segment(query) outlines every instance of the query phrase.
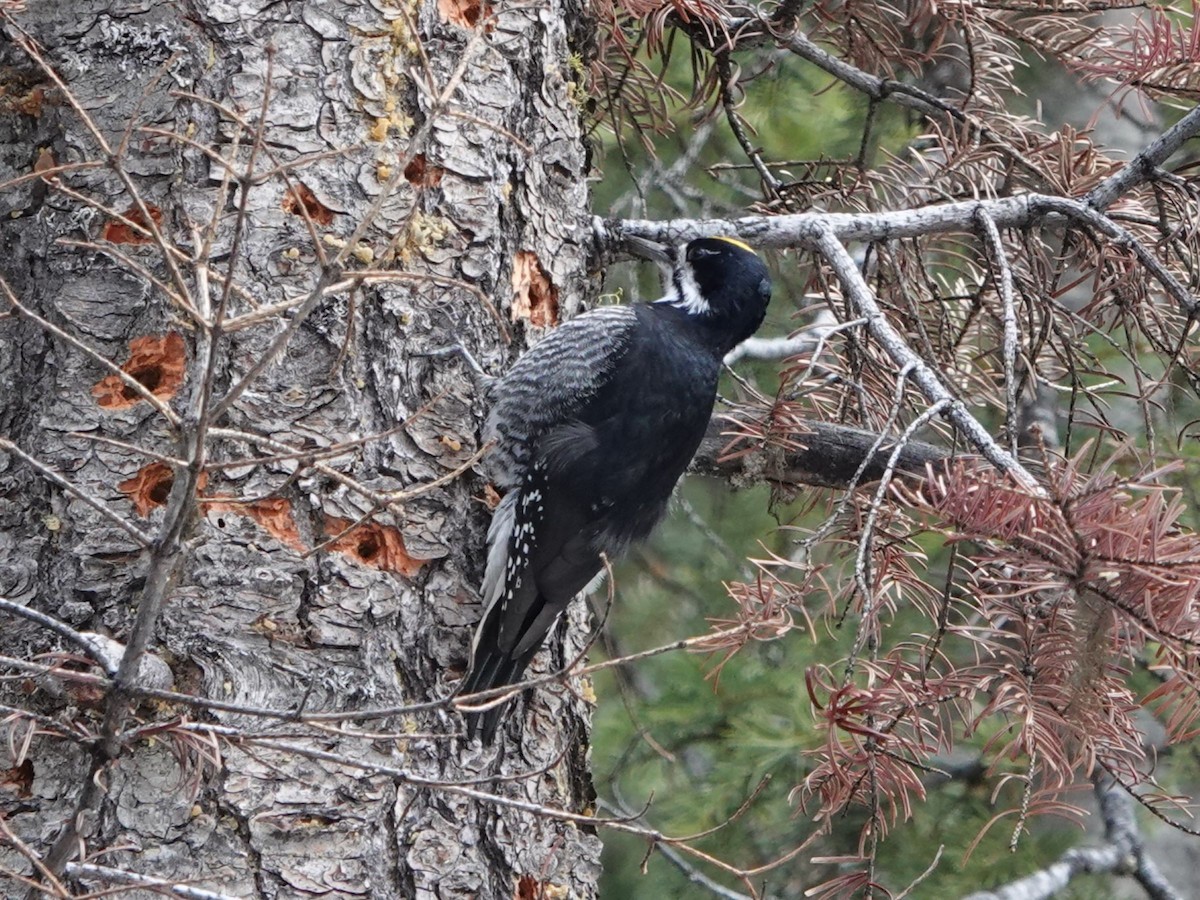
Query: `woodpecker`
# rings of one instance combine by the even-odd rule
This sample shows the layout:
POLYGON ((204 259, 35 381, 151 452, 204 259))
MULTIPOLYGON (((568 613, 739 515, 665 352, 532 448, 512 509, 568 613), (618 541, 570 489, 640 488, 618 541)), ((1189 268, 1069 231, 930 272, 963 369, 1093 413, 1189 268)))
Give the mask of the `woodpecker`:
MULTIPOLYGON (((731 237, 695 239, 681 248, 643 250, 672 266, 667 295, 653 303, 593 309, 559 326, 519 358, 508 373, 490 385, 491 408, 483 436, 495 442, 490 461, 491 475, 504 494, 489 528, 487 565, 482 589, 484 612, 472 642, 470 669, 458 693, 473 693, 518 682, 546 635, 571 600, 602 571, 604 557, 612 560, 632 543, 645 538, 665 515, 671 495, 701 442, 712 414, 723 356, 755 332, 764 319, 772 288, 767 267, 749 246, 731 237)), ((504 705, 467 716, 469 738, 480 732, 485 743, 491 743, 504 712, 504 705)))

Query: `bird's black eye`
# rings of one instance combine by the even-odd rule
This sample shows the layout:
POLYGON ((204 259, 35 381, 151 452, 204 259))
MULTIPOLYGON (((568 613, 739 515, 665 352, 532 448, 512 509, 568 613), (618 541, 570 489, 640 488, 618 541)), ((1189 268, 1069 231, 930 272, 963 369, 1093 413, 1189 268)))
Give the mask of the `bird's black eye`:
POLYGON ((687 254, 689 261, 694 261, 718 255, 718 251, 712 249, 701 247, 692 247, 687 254))

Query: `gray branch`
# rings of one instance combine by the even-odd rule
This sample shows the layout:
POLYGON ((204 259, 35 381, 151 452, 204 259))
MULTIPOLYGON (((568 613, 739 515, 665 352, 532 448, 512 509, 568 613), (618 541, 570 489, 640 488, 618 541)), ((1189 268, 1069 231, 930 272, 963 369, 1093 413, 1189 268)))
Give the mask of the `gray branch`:
POLYGON ((690 219, 654 220, 593 218, 593 229, 598 248, 612 250, 622 247, 630 237, 674 244, 701 237, 734 236, 764 248, 814 247, 825 232, 844 242, 876 242, 946 233, 976 233, 978 216, 987 215, 998 228, 1025 228, 1044 220, 1060 222, 1068 216, 1116 237, 1119 226, 1100 215, 1095 207, 1086 201, 1047 194, 1029 193, 1011 197, 962 201, 903 210, 863 213, 827 213, 815 212, 772 216, 760 215, 728 219, 690 219))
POLYGON ((817 236, 816 246, 832 268, 857 312, 867 320, 867 327, 875 339, 901 369, 911 373, 910 377, 931 404, 941 404, 944 408, 943 415, 996 467, 1007 474, 1023 487, 1032 492, 1040 492, 1037 481, 1014 456, 998 444, 958 398, 954 397, 942 382, 937 373, 913 351, 884 315, 853 259, 843 245, 827 231, 817 236))
POLYGON ((155 893, 163 893, 192 900, 238 900, 231 895, 216 892, 179 883, 174 883, 167 879, 149 876, 110 867, 84 863, 69 863, 64 867, 67 874, 76 878, 107 883, 143 887, 155 893))
POLYGON ((798 334, 788 337, 751 337, 734 348, 724 359, 724 364, 731 367, 743 360, 779 360, 809 352, 818 344, 819 337, 806 330, 798 334))
MULTIPOLYGON (((768 483, 792 486, 810 486, 843 489, 856 485, 855 476, 862 470, 856 483, 865 484, 881 479, 896 446, 894 439, 881 442, 878 433, 852 427, 810 420, 789 421, 783 434, 772 435, 772 442, 746 436, 766 427, 767 423, 755 414, 739 411, 714 415, 705 438, 692 463, 691 472, 730 479, 735 483, 768 483)), ((950 455, 944 448, 911 440, 902 447, 895 463, 895 472, 923 478, 927 465, 945 460, 950 455)))
POLYGON ((1093 778, 1094 790, 1105 825, 1105 843, 1099 847, 1073 848, 1048 867, 991 891, 971 893, 965 900, 1047 900, 1066 887, 1074 876, 1087 873, 1100 874, 1128 875, 1134 878, 1152 900, 1182 900, 1182 896, 1166 880, 1146 852, 1134 812, 1134 805, 1128 794, 1108 776, 1101 774, 1093 778))
POLYGON ((79 632, 57 618, 0 597, 0 612, 31 621, 62 638, 82 651, 102 668, 105 674, 110 677, 116 674, 119 662, 111 659, 93 639, 93 637, 79 632))
POLYGON ((1111 205, 1117 198, 1139 184, 1151 179, 1155 170, 1177 151, 1190 139, 1200 132, 1200 105, 1186 115, 1177 123, 1135 156, 1126 166, 1092 190, 1085 198, 1085 202, 1094 209, 1101 210, 1111 205))

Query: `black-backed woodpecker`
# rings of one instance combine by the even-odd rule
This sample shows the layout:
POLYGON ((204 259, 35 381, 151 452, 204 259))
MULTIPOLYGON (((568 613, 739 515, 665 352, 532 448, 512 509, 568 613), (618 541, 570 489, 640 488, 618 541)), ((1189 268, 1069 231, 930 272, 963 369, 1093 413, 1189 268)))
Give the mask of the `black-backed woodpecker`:
MULTIPOLYGON (((732 238, 704 238, 666 252, 672 280, 666 296, 654 303, 595 309, 561 325, 530 349, 490 389, 491 408, 483 436, 496 442, 490 461, 492 477, 505 492, 488 531, 489 550, 482 594, 485 610, 472 643, 470 669, 458 692, 464 694, 517 683, 554 623, 570 602, 603 568, 602 554, 610 560, 647 535, 664 516, 674 488, 698 448, 711 418, 723 356, 758 329, 770 298, 771 282, 765 263, 745 244, 732 238)), ((507 704, 467 716, 469 737, 478 733, 490 744, 507 704)))

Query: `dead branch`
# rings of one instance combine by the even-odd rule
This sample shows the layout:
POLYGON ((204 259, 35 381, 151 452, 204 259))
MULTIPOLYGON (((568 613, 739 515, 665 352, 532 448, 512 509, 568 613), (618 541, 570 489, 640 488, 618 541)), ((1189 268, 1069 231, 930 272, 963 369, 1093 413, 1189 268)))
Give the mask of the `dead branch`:
POLYGON ((1075 876, 1086 873, 1129 875, 1138 882, 1152 900, 1182 900, 1183 896, 1169 884, 1147 853, 1134 813, 1134 806, 1126 792, 1104 774, 1097 774, 1093 779, 1094 791, 1105 826, 1105 842, 1099 847, 1071 848, 1058 861, 1039 871, 997 889, 973 893, 963 900, 1048 900, 1066 888, 1075 876))
POLYGON ((710 422, 707 434, 692 463, 691 472, 730 479, 736 484, 763 482, 791 486, 808 486, 843 489, 880 480, 894 452, 900 451, 895 463, 897 473, 923 478, 927 466, 949 458, 948 450, 915 440, 901 443, 864 429, 807 419, 783 423, 770 423, 768 417, 744 409, 717 413, 710 422), (750 433, 766 427, 773 429, 765 438, 750 437, 750 433))

